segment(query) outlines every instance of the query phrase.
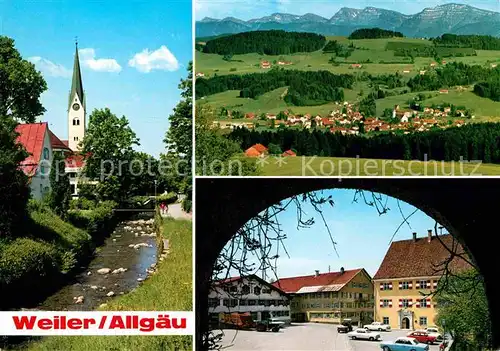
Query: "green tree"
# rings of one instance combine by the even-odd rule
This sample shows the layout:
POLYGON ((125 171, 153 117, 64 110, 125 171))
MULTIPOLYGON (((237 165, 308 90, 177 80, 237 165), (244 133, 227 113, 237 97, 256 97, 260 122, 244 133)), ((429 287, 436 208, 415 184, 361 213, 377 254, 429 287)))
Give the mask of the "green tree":
POLYGON ((71 198, 71 190, 69 176, 65 171, 65 161, 63 155, 59 152, 54 152, 50 173, 51 193, 50 192, 49 203, 50 207, 62 218, 66 218, 71 198))
POLYGON ((471 271, 448 277, 440 281, 435 299, 439 307, 436 322, 439 326, 443 327, 452 334, 454 341, 454 350, 485 350, 490 349, 492 340, 491 325, 488 304, 483 283, 482 278, 476 271, 471 271))
POLYGON ((133 145, 139 145, 139 140, 134 132, 130 127, 127 119, 124 115, 120 118, 111 112, 109 108, 104 109, 97 109, 93 111, 89 118, 89 124, 83 142, 82 151, 86 158, 84 174, 88 177, 99 181, 96 190, 102 200, 113 200, 119 203, 131 195, 133 178, 130 171, 130 166, 134 156, 133 145))
POLYGON ((167 152, 168 158, 175 162, 177 175, 174 177, 179 177, 183 180, 179 183, 179 192, 187 194, 190 191, 192 182, 192 158, 193 148, 192 131, 193 123, 192 106, 193 90, 192 86, 193 68, 191 61, 188 66, 188 75, 186 79, 182 79, 178 89, 181 89, 181 100, 174 109, 174 113, 169 116, 170 126, 166 134, 165 142, 167 146, 167 152))
POLYGON ((279 145, 271 143, 268 146, 269 153, 272 155, 278 155, 282 154, 282 151, 279 145))
POLYGON ((196 113, 195 129, 196 137, 196 173, 199 175, 257 175, 257 169, 254 161, 246 158, 239 157, 243 151, 237 142, 229 139, 225 137, 220 129, 214 128, 212 123, 215 117, 210 107, 206 107, 196 106, 196 113))
POLYGON ((21 224, 26 217, 26 208, 30 193, 29 187, 27 186, 28 178, 18 166, 28 155, 22 146, 16 142, 17 133, 14 131, 17 124, 13 119, 4 116, 0 116, 0 214, 0 238, 14 234, 14 228, 21 224))
POLYGON ((35 122, 36 117, 44 113, 45 109, 40 102, 40 95, 47 89, 47 85, 41 73, 36 70, 34 65, 28 61, 23 59, 17 50, 14 45, 14 40, 5 36, 0 36, 0 116, 12 118, 29 123, 35 122))
POLYGON ((22 146, 16 142, 17 134, 15 130, 17 125, 17 121, 34 122, 37 116, 41 115, 45 110, 40 101, 40 96, 47 88, 46 82, 33 64, 23 59, 15 47, 14 40, 0 35, 0 214, 0 237, 13 235, 16 227, 20 225, 26 217, 26 207, 30 194, 27 177, 18 166, 28 155, 22 146))
POLYGON ((279 120, 285 120, 287 119, 287 115, 282 111, 281 111, 277 114, 276 118, 279 120))

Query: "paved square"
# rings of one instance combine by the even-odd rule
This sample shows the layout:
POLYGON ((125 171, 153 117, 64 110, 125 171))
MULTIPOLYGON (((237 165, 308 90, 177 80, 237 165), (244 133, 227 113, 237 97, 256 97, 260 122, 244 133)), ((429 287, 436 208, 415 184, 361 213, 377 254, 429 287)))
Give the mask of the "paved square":
MULTIPOLYGON (((346 335, 337 333, 337 325, 306 323, 293 323, 292 325, 285 328, 276 333, 272 332, 263 332, 235 330, 225 329, 222 341, 224 350, 267 350, 271 351, 286 350, 317 350, 340 351, 381 351, 380 342, 373 342, 362 340, 349 340, 346 335)), ((395 330, 390 332, 381 332, 382 338, 385 341, 393 340, 398 337, 407 335, 409 331, 405 330, 395 330)), ((438 345, 432 345, 429 351, 438 351, 438 345)))

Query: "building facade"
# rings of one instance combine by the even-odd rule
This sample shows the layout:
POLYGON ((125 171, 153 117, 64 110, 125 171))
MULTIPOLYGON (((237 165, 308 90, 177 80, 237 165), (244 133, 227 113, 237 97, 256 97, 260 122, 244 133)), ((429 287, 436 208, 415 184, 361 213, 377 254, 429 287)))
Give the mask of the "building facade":
POLYGON ((222 319, 222 315, 228 313, 251 313, 253 320, 258 321, 265 320, 269 318, 273 318, 288 323, 290 322, 290 307, 289 298, 286 293, 260 278, 255 275, 251 275, 246 277, 236 277, 223 280, 215 284, 209 295, 209 313, 212 322, 216 322, 222 319))
POLYGON ((40 200, 49 193, 51 188, 49 175, 53 157, 53 153, 48 125, 45 121, 44 123, 20 124, 16 127, 16 132, 18 133, 17 142, 23 145, 29 155, 20 165, 24 173, 28 176, 31 195, 35 200, 40 200))
POLYGON ((292 321, 305 322, 341 323, 343 319, 350 318, 354 323, 365 324, 373 322, 374 300, 373 286, 370 275, 363 269, 346 270, 342 269, 338 272, 321 274, 317 271, 312 275, 279 279, 274 285, 291 295, 291 313, 292 321))
MULTIPOLYGON (((439 265, 446 261, 450 255, 449 251, 458 246, 458 250, 464 251, 450 234, 440 235, 440 240, 432 236, 432 230, 429 230, 426 237, 417 238, 417 233, 413 233, 413 238, 409 240, 398 241, 392 243, 379 269, 373 279, 375 290, 375 320, 389 325, 394 329, 422 329, 428 326, 435 325, 435 319, 439 308, 436 304, 431 294, 437 287, 442 274, 439 270, 439 265)), ((465 261, 457 257, 452 260, 449 267, 455 272, 471 268, 465 261)))

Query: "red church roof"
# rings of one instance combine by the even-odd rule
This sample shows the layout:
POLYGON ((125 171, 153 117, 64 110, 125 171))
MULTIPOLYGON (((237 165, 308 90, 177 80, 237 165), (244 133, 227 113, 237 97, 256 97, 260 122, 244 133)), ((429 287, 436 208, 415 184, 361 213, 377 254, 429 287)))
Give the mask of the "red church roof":
POLYGON ((317 275, 300 276, 296 277, 282 278, 272 284, 279 288, 287 293, 294 293, 298 291, 303 287, 314 286, 338 285, 347 283, 354 278, 357 274, 364 269, 355 269, 353 270, 346 270, 342 273, 343 272, 336 272, 326 273, 317 275))
POLYGON ((24 124, 19 124, 15 130, 19 134, 16 140, 19 143, 21 143, 30 155, 23 161, 22 161, 20 166, 25 174, 32 177, 36 171, 41 158, 45 134, 47 132, 48 128, 47 122, 40 122, 42 123, 24 124))
POLYGON ((58 138, 52 131, 48 130, 51 144, 53 150, 61 150, 70 151, 72 150, 68 147, 68 143, 66 140, 66 143, 58 138))

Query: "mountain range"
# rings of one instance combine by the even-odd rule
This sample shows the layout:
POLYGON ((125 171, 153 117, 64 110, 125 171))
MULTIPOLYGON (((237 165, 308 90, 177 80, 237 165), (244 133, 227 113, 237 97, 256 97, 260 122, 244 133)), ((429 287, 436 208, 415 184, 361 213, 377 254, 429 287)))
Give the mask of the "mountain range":
POLYGON ((284 13, 275 13, 267 16, 246 21, 231 17, 222 19, 206 18, 196 22, 196 37, 206 37, 250 31, 261 30, 279 29, 288 31, 311 32, 326 35, 338 35, 347 36, 356 29, 376 27, 400 32, 409 37, 436 37, 445 33, 462 34, 472 34, 500 36, 500 13, 481 9, 462 4, 446 4, 430 8, 426 8, 414 15, 406 15, 395 11, 372 7, 367 7, 363 9, 342 8, 329 19, 315 14, 295 15, 284 13))

